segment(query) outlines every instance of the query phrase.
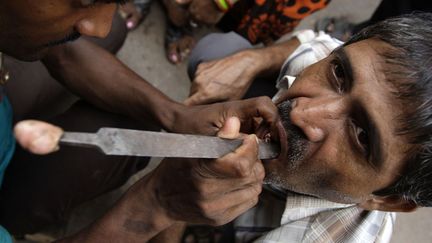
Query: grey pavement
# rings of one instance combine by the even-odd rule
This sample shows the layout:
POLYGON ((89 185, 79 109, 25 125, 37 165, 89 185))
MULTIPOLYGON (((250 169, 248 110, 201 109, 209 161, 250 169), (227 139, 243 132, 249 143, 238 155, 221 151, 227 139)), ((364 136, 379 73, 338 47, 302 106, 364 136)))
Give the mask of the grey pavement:
MULTIPOLYGON (((161 8, 156 2, 152 7, 150 14, 140 27, 136 30, 130 33, 124 46, 118 54, 118 57, 126 64, 156 87, 177 101, 182 101, 187 97, 190 84, 186 72, 186 64, 172 65, 165 59, 164 44, 165 17, 161 8)), ((431 242, 432 234, 430 230, 432 211, 431 209, 421 209, 416 212, 410 213, 398 214, 396 226, 391 243, 413 242, 420 243, 427 242, 431 242)), ((370 17, 376 7, 379 3, 379 0, 364 0, 360 1, 350 0, 333 0, 328 8, 318 12, 306 19, 300 24, 299 28, 305 28, 313 26, 317 19, 327 16, 332 16, 343 17, 353 22, 360 22, 370 17)), ((94 218, 102 214, 122 193, 130 185, 157 165, 160 160, 152 160, 150 166, 140 173, 132 178, 122 189, 112 192, 84 205, 76 210, 65 231, 68 234, 72 233, 91 222, 94 218)))

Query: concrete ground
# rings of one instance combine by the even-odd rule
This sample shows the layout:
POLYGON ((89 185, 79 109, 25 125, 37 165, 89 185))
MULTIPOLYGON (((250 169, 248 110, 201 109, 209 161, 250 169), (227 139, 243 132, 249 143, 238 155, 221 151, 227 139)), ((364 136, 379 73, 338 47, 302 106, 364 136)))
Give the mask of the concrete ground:
MULTIPOLYGON (((190 83, 186 74, 186 64, 173 65, 166 61, 164 47, 165 18, 162 9, 158 4, 154 4, 151 9, 151 13, 140 27, 129 35, 124 46, 118 54, 119 58, 124 61, 127 65, 149 81, 157 88, 161 90, 177 101, 181 101, 187 97, 189 89, 190 83)), ((429 226, 432 221, 432 210, 428 209, 422 209, 414 213, 399 214, 391 243, 414 242, 431 242, 432 236, 432 231, 429 231, 429 226)), ((329 7, 322 11, 316 13, 302 22, 299 28, 306 28, 314 25, 316 19, 326 16, 332 16, 345 17, 349 20, 355 22, 360 22, 368 18, 373 12, 380 0, 364 0, 360 1, 350 0, 333 0, 329 7)), ((90 222, 99 215, 114 202, 128 186, 157 165, 158 160, 152 160, 151 165, 143 172, 131 179, 131 181, 121 189, 97 199, 77 209, 64 233, 72 233, 90 222)))

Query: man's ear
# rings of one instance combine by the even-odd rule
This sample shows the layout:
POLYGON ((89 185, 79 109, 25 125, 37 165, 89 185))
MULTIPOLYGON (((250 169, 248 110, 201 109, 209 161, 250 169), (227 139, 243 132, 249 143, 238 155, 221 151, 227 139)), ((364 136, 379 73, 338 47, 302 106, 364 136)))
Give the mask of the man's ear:
POLYGON ((368 210, 375 210, 393 212, 411 212, 416 210, 418 206, 417 206, 415 202, 411 200, 408 200, 398 195, 382 196, 372 195, 372 197, 363 202, 358 204, 361 208, 368 210))

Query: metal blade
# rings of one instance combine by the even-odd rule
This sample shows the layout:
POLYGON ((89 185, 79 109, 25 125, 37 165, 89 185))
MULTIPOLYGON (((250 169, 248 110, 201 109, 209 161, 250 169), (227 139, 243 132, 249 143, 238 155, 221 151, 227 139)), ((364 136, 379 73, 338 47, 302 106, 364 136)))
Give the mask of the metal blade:
MULTIPOLYGON (((242 140, 238 139, 232 140, 209 136, 193 135, 158 132, 142 131, 112 128, 102 128, 96 133, 87 133, 65 132, 60 140, 61 144, 89 147, 97 147, 104 153, 108 155, 142 156, 147 157, 165 157, 188 158, 219 158, 233 151, 242 144, 242 140)), ((259 155, 260 159, 267 159, 276 158, 279 153, 279 147, 273 144, 267 143, 261 140, 259 143, 259 155)))

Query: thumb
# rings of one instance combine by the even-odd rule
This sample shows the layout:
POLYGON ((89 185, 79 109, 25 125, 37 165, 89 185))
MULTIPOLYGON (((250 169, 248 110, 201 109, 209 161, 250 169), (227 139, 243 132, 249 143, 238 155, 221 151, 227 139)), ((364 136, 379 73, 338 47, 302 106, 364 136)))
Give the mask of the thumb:
POLYGON ((223 126, 219 131, 217 135, 222 138, 234 139, 235 138, 239 137, 240 128, 241 124, 239 118, 233 116, 228 118, 223 126))
POLYGON ((24 148, 35 154, 47 154, 58 150, 58 143, 63 131, 61 128, 55 126, 48 123, 43 122, 34 120, 26 120, 20 122, 15 125, 14 129, 14 133, 17 140, 20 145, 24 148))

